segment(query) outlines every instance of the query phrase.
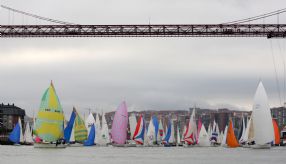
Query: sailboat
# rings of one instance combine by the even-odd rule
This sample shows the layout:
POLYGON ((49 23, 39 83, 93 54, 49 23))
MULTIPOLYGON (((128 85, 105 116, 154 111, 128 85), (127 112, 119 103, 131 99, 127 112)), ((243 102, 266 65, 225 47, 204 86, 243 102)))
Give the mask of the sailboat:
POLYGON ((254 137, 254 127, 253 123, 252 114, 249 121, 249 124, 250 122, 248 133, 247 140, 247 144, 250 145, 254 145, 255 144, 254 137))
POLYGON ((95 129, 96 133, 95 138, 95 142, 97 146, 99 146, 101 141, 100 142, 101 138, 101 128, 99 116, 99 113, 96 114, 95 129))
POLYGON ((211 146, 211 145, 208 134, 206 130, 204 125, 202 123, 201 128, 201 129, 199 133, 198 144, 198 146, 204 147, 208 147, 211 146))
POLYGON ((226 142, 228 147, 233 148, 239 147, 239 144, 235 136, 233 126, 232 120, 230 119, 228 127, 226 142))
POLYGON ((147 139, 146 137, 147 143, 148 146, 153 146, 158 145, 157 141, 157 137, 159 128, 158 120, 156 116, 152 116, 149 123, 147 134, 147 139))
POLYGON ((93 146, 94 145, 95 135, 95 126, 93 123, 90 127, 90 132, 86 141, 84 141, 83 145, 86 146, 93 146))
POLYGON ((179 123, 178 121, 177 128, 177 136, 176 140, 177 146, 183 146, 181 142, 180 130, 179 123))
POLYGON ((102 114, 102 126, 101 133, 101 137, 99 145, 102 146, 106 146, 110 143, 110 139, 109 134, 108 126, 105 116, 105 114, 102 114))
POLYGON ((274 134, 274 140, 273 144, 278 146, 280 143, 280 135, 279 131, 280 133, 278 125, 275 119, 273 119, 272 122, 273 122, 274 134))
POLYGON ((78 112, 76 112, 75 107, 74 109, 76 113, 76 116, 74 124, 74 128, 73 129, 74 131, 73 136, 74 134, 74 139, 75 145, 71 145, 74 146, 82 146, 84 142, 87 138, 87 128, 86 128, 84 120, 82 119, 78 112))
POLYGON ((185 132, 184 137, 185 145, 184 146, 192 145, 196 144, 197 129, 195 117, 195 109, 193 109, 192 114, 190 117, 189 123, 187 127, 186 134, 185 132))
POLYGON ((244 146, 242 147, 249 147, 244 145, 248 145, 248 137, 250 132, 250 128, 252 121, 251 117, 247 122, 247 123, 244 134, 240 140, 239 142, 244 146))
POLYGON ((164 135, 164 131, 162 121, 162 117, 159 122, 158 131, 157 141, 160 146, 162 143, 162 142, 164 135))
POLYGON ((167 129, 165 137, 163 138, 163 142, 164 146, 166 146, 167 147, 172 146, 173 141, 172 130, 173 128, 172 127, 173 125, 171 119, 169 119, 167 127, 167 129))
POLYGON ((223 135, 222 141, 221 142, 221 146, 226 147, 227 145, 226 141, 228 132, 228 126, 226 125, 223 135))
POLYGON ((129 137, 131 138, 126 137, 128 138, 128 144, 134 144, 135 147, 136 145, 136 143, 133 139, 134 134, 136 126, 137 123, 135 114, 133 112, 129 118, 129 132, 130 136, 129 137))
POLYGON ((29 122, 26 123, 26 124, 24 136, 23 135, 24 141, 24 145, 33 145, 33 141, 32 134, 30 128, 29 122))
POLYGON ((21 139, 20 140, 21 136, 20 138, 22 132, 21 127, 21 123, 19 122, 21 122, 20 118, 19 118, 17 123, 10 134, 8 138, 10 142, 11 141, 14 145, 18 145, 16 146, 20 145, 21 139))
POLYGON ((124 100, 117 109, 115 113, 114 118, 112 123, 111 136, 112 140, 112 144, 113 146, 122 147, 126 147, 127 134, 128 116, 127 108, 126 103, 124 100))
POLYGON ((133 138, 137 123, 136 117, 134 113, 133 112, 129 118, 130 133, 130 138, 132 139, 133 138))
POLYGON ((219 144, 219 140, 218 142, 219 134, 219 130, 218 125, 215 121, 214 119, 214 121, 212 131, 210 141, 211 141, 211 145, 214 146, 220 145, 219 144))
POLYGON ((253 111, 252 116, 253 120, 254 132, 254 137, 255 145, 252 146, 252 148, 269 148, 271 147, 271 143, 274 139, 274 132, 271 114, 270 109, 270 107, 268 103, 268 98, 264 87, 261 81, 260 81, 257 88, 254 98, 253 111))
POLYGON ((141 114, 140 118, 139 118, 134 132, 133 139, 138 145, 142 145, 144 144, 145 130, 145 122, 143 117, 141 114))
POLYGON ((49 87, 50 88, 47 88, 42 97, 41 102, 40 108, 37 116, 35 134, 36 136, 34 146, 36 148, 65 148, 66 146, 64 138, 63 140, 64 134, 64 119, 63 110, 56 92, 52 82, 51 83, 49 87))
POLYGON ((198 142, 199 138, 200 131, 202 127, 202 121, 200 117, 198 121, 197 135, 195 136, 197 136, 196 139, 197 144, 199 141, 198 142))
POLYGON ((244 117, 242 117, 242 121, 240 129, 239 136, 238 135, 239 142, 241 145, 245 144, 244 139, 244 138, 246 131, 244 117))
MULTIPOLYGON (((88 135, 88 137, 90 133, 92 133, 96 134, 95 122, 96 124, 94 117, 92 113, 90 112, 86 120, 85 121, 85 126, 87 127, 88 135), (94 126, 94 129, 91 127, 94 126)), ((94 143, 96 143, 96 137, 94 137, 94 143)))

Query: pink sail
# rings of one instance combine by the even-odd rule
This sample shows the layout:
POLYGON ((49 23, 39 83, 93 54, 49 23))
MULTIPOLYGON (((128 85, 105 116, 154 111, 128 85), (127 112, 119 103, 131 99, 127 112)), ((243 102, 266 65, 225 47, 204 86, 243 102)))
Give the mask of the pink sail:
POLYGON ((113 143, 118 144, 125 144, 127 137, 127 132, 128 118, 127 107, 125 101, 123 101, 117 109, 117 110, 114 117, 112 125, 111 134, 111 138, 112 136, 113 143))

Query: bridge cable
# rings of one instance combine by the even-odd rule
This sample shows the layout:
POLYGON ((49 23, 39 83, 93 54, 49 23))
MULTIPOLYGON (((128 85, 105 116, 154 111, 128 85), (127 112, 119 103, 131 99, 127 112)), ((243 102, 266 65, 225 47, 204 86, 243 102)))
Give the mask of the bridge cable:
POLYGON ((285 13, 286 12, 286 8, 285 8, 271 12, 267 13, 252 17, 242 19, 234 21, 226 22, 221 24, 237 24, 246 23, 261 19, 269 17, 276 15, 278 15, 282 13, 285 13))
POLYGON ((32 17, 42 20, 59 24, 68 25, 79 25, 77 24, 76 24, 68 22, 58 20, 54 19, 52 19, 40 16, 33 14, 18 10, 11 8, 7 6, 1 5, 1 7, 10 11, 11 11, 21 14, 32 17))

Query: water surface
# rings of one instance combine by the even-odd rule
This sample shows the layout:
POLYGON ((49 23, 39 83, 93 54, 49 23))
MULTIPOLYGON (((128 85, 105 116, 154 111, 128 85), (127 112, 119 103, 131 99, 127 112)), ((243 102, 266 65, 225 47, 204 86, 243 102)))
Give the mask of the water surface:
POLYGON ((186 163, 199 164, 268 164, 272 163, 275 164, 285 164, 286 158, 286 147, 276 147, 269 150, 257 150, 245 148, 235 148, 235 149, 219 147, 202 148, 198 147, 191 148, 175 147, 160 147, 152 148, 148 147, 142 148, 125 148, 103 147, 69 147, 65 149, 37 149, 32 146, 0 146, 0 163, 3 164, 67 164, 125 164, 133 163, 140 164, 182 164, 186 163))

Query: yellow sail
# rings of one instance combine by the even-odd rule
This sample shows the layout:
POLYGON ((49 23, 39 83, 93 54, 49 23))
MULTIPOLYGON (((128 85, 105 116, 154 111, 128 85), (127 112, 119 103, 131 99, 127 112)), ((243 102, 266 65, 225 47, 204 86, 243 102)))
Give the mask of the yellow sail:
POLYGON ((61 138, 63 138, 63 134, 64 118, 62 107, 59 100, 54 87, 52 83, 49 87, 44 93, 42 97, 41 102, 40 108, 37 116, 35 134, 43 140, 48 142, 55 141, 61 138))
POLYGON ((80 116, 76 111, 76 116, 74 125, 75 125, 74 133, 75 141, 78 142, 82 142, 86 140, 87 140, 87 128, 86 128, 84 120, 80 117, 80 116))

